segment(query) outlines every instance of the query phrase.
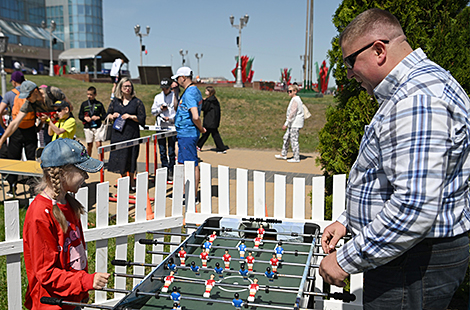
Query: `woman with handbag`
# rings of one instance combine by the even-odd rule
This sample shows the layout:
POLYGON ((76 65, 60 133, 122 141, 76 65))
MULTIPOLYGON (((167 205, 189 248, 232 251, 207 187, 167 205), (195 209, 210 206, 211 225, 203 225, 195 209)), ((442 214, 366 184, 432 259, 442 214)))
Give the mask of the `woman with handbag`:
POLYGON ((291 98, 286 114, 286 120, 281 129, 286 130, 286 132, 283 137, 283 144, 281 154, 276 154, 275 158, 279 159, 283 159, 290 163, 296 163, 300 162, 299 141, 299 130, 303 127, 304 123, 304 106, 301 99, 297 94, 298 90, 298 85, 288 85, 288 91, 289 97, 291 98), (290 141, 293 154, 293 158, 287 160, 287 154, 289 146, 289 141, 290 141))
MULTIPOLYGON (((114 100, 113 98, 108 109, 108 116, 109 120, 114 120, 113 130, 111 136, 111 144, 141 137, 140 132, 139 125, 145 126, 146 113, 144 105, 141 100, 135 97, 135 91, 132 82, 127 78, 122 78, 116 87, 114 100)), ((139 153, 139 145, 130 147, 119 150, 111 151, 108 163, 108 171, 121 174, 122 177, 130 175, 130 187, 131 191, 135 191, 135 175, 137 164, 137 160, 139 153)))

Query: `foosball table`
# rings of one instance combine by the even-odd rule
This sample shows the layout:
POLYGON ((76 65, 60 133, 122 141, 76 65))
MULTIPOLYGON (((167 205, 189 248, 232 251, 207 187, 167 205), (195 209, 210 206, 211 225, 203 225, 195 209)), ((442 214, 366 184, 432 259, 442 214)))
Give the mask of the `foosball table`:
MULTIPOLYGON (((317 262, 321 246, 319 241, 320 227, 312 223, 283 221, 272 219, 215 217, 207 219, 201 226, 188 227, 196 230, 191 234, 184 234, 157 232, 149 232, 155 235, 180 235, 186 238, 179 244, 151 239, 142 239, 138 241, 143 244, 168 244, 178 247, 171 253, 148 251, 154 254, 168 254, 164 260, 157 266, 131 291, 126 291, 126 296, 113 307, 103 306, 103 309, 128 310, 135 309, 149 310, 166 309, 204 310, 215 309, 221 310, 230 309, 314 309, 314 296, 336 298, 348 302, 355 300, 355 296, 347 292, 330 294, 314 291, 317 262)), ((150 265, 142 263, 114 260, 114 265, 150 265)))

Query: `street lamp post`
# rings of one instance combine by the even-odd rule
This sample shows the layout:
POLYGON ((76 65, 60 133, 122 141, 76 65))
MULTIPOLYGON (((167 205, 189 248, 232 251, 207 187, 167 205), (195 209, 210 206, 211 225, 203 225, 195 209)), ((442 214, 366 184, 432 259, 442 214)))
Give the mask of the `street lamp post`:
POLYGON ((47 28, 47 25, 45 21, 43 20, 41 23, 42 28, 48 30, 50 35, 49 39, 50 47, 50 57, 49 70, 49 74, 50 76, 54 76, 53 63, 53 57, 52 32, 56 29, 56 25, 55 21, 52 20, 49 28, 47 28))
POLYGON ((197 53, 196 52, 195 56, 197 60, 198 68, 198 76, 200 77, 199 62, 199 61, 203 56, 202 52, 199 57, 199 54, 197 53))
POLYGON ((182 66, 185 66, 185 56, 188 55, 188 51, 187 49, 184 53, 183 49, 179 49, 181 50, 179 52, 182 57, 182 66))
POLYGON ((140 37, 140 63, 141 67, 143 66, 142 51, 142 38, 148 36, 150 31, 150 26, 147 26, 146 29, 146 34, 140 32, 141 27, 139 26, 141 25, 136 25, 134 28, 135 34, 140 37))
POLYGON ((234 86, 239 88, 244 87, 243 83, 242 82, 242 78, 241 57, 241 31, 243 27, 245 27, 248 21, 249 17, 246 13, 245 16, 240 18, 240 22, 238 25, 234 25, 234 15, 230 16, 230 22, 232 26, 239 29, 239 34, 237 42, 239 50, 238 64, 237 73, 237 77, 236 82, 234 86))
POLYGON ((0 68, 1 72, 0 73, 1 77, 2 97, 4 97, 6 92, 6 73, 4 70, 4 62, 3 55, 6 53, 8 44, 8 40, 9 38, 5 35, 3 33, 0 28, 0 68))

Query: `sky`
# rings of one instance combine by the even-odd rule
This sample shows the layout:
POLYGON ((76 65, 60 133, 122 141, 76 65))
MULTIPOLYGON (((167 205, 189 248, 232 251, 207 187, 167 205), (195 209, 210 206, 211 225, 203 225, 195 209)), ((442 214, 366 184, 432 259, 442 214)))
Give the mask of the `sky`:
MULTIPOLYGON (((238 24, 240 18, 248 13, 249 19, 247 25, 242 29, 241 42, 242 54, 254 59, 252 69, 254 73, 253 81, 280 81, 282 68, 291 68, 291 82, 303 80, 301 55, 305 53, 306 18, 307 0, 292 0, 288 1, 272 0, 200 0, 196 1, 184 0, 179 1, 157 0, 103 0, 104 38, 105 47, 115 48, 123 52, 130 61, 129 69, 133 78, 138 77, 138 67, 140 63, 140 40, 134 31, 134 26, 140 24, 142 33, 146 33, 146 26, 150 26, 150 34, 142 39, 148 53, 143 55, 143 66, 171 66, 174 73, 182 64, 181 48, 187 55, 185 65, 191 67, 194 73, 202 78, 207 77, 224 77, 230 80, 235 80, 231 72, 236 66, 238 28, 232 27, 229 18, 232 14, 235 18, 234 24, 238 24), (198 64, 195 53, 203 55, 198 64)), ((342 0, 315 0, 314 5, 314 62, 320 63, 327 58, 327 52, 331 47, 331 39, 338 35, 331 19, 342 0)), ((331 77, 329 86, 335 84, 331 77)))

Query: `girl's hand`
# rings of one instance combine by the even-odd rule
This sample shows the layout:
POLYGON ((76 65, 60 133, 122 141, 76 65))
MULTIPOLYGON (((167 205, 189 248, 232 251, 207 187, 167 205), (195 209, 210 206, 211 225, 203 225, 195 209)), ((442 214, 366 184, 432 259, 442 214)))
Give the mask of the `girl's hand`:
POLYGON ((93 287, 95 290, 104 288, 108 282, 108 277, 109 279, 110 274, 97 272, 94 276, 93 281, 93 287))
POLYGON ((119 117, 121 115, 117 112, 116 112, 112 114, 112 116, 114 119, 119 117))

